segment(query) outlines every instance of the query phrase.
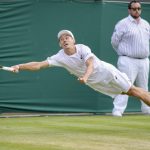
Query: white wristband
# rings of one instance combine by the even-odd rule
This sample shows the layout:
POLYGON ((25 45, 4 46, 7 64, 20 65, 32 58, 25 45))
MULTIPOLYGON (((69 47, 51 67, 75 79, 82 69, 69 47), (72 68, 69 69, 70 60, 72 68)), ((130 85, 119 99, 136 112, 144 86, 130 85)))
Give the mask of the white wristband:
POLYGON ((13 72, 14 70, 14 69, 10 67, 5 67, 5 66, 1 68, 4 70, 13 72))

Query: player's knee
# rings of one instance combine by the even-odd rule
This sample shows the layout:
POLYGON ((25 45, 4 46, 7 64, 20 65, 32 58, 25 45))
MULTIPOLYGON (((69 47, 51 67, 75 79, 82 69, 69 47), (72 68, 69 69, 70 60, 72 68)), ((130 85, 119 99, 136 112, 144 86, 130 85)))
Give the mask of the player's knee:
POLYGON ((132 96, 134 96, 136 91, 134 86, 133 86, 128 90, 127 95, 132 96))

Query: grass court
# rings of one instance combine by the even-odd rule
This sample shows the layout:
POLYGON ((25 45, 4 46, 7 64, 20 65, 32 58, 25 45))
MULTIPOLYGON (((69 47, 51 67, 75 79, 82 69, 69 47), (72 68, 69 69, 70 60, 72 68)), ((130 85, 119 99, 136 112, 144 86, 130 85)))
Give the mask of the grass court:
POLYGON ((150 116, 140 115, 131 115, 125 116, 121 118, 109 116, 102 116, 94 115, 92 116, 57 116, 35 117, 9 118, 0 118, 0 149, 3 150, 150 150, 150 116))

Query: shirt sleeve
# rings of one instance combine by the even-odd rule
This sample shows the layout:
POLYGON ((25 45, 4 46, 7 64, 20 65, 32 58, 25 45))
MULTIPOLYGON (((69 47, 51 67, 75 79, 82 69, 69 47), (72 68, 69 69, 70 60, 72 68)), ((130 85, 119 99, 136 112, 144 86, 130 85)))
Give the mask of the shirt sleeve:
POLYGON ((91 57, 95 56, 94 55, 91 51, 91 49, 87 46, 83 45, 82 49, 82 53, 81 56, 84 60, 85 63, 87 60, 88 59, 91 57))
POLYGON ((61 67, 62 66, 60 62, 59 64, 60 53, 58 53, 54 55, 47 58, 47 60, 49 64, 49 66, 56 66, 61 67))

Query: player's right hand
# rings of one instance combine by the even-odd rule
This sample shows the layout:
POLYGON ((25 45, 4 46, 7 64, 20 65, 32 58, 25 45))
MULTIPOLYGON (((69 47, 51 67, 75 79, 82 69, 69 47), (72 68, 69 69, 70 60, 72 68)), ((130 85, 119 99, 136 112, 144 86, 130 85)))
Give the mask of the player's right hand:
POLYGON ((12 72, 17 73, 19 72, 19 65, 14 65, 16 66, 11 66, 12 70, 12 72))

